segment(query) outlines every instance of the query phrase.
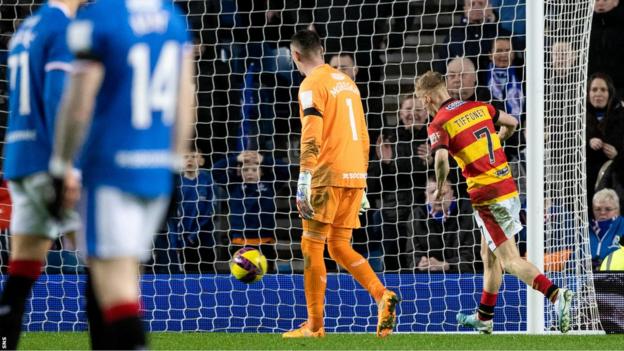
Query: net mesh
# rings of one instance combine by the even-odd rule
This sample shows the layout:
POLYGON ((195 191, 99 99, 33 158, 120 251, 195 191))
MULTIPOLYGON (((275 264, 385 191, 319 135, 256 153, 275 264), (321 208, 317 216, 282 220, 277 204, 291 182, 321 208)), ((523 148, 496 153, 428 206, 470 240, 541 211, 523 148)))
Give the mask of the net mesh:
MULTIPOLYGON (((554 1, 545 1, 545 52, 547 59, 544 72, 546 93, 544 110, 545 134, 545 206, 547 213, 545 232, 545 264, 559 271, 554 280, 557 285, 569 287, 578 292, 576 303, 572 305, 573 329, 601 330, 599 319, 593 317, 598 315, 593 282, 592 265, 589 240, 582 240, 588 236, 588 188, 594 184, 587 184, 585 169, 576 165, 586 165, 585 144, 585 127, 587 83, 587 63, 589 47, 589 35, 593 10, 593 2, 573 3, 554 1)), ((556 321, 556 310, 551 306, 547 306, 548 316, 546 326, 554 329, 556 321)))
MULTIPOLYGON (((424 110, 411 96, 415 76, 431 69, 446 74, 448 87, 455 98, 485 100, 517 117, 522 127, 504 147, 524 203, 525 193, 524 127, 525 111, 525 20, 523 0, 465 1, 350 0, 284 1, 189 0, 176 2, 186 14, 196 46, 198 119, 194 144, 198 151, 188 158, 187 175, 179 181, 177 213, 155 237, 152 260, 146 264, 142 285, 143 301, 150 330, 247 331, 278 332, 297 327, 306 317, 302 275, 301 224, 294 206, 294 187, 298 174, 300 123, 298 118, 297 91, 302 78, 292 66, 288 44, 290 36, 298 29, 314 28, 325 41, 327 61, 354 77, 362 93, 371 140, 368 192, 372 208, 362 219, 363 228, 354 232, 353 243, 389 287, 401 294, 398 331, 458 331, 456 312, 471 313, 478 305, 482 287, 479 230, 473 220, 464 182, 455 166, 450 176, 450 195, 442 209, 428 205, 426 189, 433 167, 428 155, 424 110), (261 282, 246 286, 228 276, 230 258, 238 248, 257 245, 269 260, 269 273, 261 282)), ((587 206, 584 178, 584 123, 586 59, 593 1, 546 1, 545 49, 549 57, 571 65, 563 69, 546 65, 547 89, 545 112, 547 131, 545 172, 548 207, 545 254, 553 257, 547 275, 579 292, 577 303, 573 305, 575 330, 599 330, 587 238, 587 206), (568 43, 557 57, 557 43, 568 43)), ((69 241, 59 241, 48 259, 45 276, 36 286, 25 322, 29 330, 84 330, 86 326, 78 287, 84 280, 82 270, 69 241)), ((376 307, 369 295, 326 255, 329 275, 326 303, 326 330, 349 332, 374 331, 376 307)), ((505 277, 494 319, 497 332, 526 330, 526 287, 514 277, 505 277)), ((0 1, 0 115, 4 132, 7 117, 6 44, 17 23, 41 2, 0 1)), ((5 232, 2 239, 2 271, 6 271, 8 246, 5 232)), ((527 250, 525 231, 516 236, 522 254, 527 250)), ((552 328, 554 309, 546 307, 547 328, 552 328)))

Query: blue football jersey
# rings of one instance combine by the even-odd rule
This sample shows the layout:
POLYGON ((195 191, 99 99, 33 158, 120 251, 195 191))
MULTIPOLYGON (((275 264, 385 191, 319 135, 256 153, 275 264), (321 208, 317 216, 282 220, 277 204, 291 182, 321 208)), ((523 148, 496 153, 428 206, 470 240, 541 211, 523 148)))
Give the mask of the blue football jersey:
POLYGON ((82 169, 84 187, 111 186, 126 192, 146 197, 154 197, 170 193, 172 189, 172 129, 177 115, 179 78, 184 52, 190 49, 189 36, 184 18, 171 1, 151 0, 107 0, 98 2, 79 11, 75 20, 69 26, 67 40, 69 47, 79 60, 99 61, 103 66, 105 73, 96 101, 92 123, 79 160, 82 169))
POLYGON ((37 172, 46 171, 51 153, 55 118, 65 79, 66 71, 70 69, 73 56, 69 50, 65 41, 67 27, 70 21, 67 10, 62 4, 50 3, 43 6, 30 17, 25 20, 11 39, 9 47, 7 78, 9 82, 9 120, 5 143, 4 178, 11 180, 21 178, 37 172))

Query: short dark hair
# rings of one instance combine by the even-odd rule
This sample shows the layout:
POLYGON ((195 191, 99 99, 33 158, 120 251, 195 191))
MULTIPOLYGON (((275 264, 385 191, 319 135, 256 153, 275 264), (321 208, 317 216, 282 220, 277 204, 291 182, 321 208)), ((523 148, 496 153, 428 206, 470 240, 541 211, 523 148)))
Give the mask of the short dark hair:
POLYGON ((318 51, 322 48, 322 44, 321 40, 319 36, 316 32, 309 30, 305 29, 297 32, 291 37, 291 44, 297 47, 301 50, 301 54, 305 57, 309 57, 311 53, 318 51))
POLYGON ((200 154, 201 155, 203 154, 202 150, 195 144, 197 143, 192 142, 190 143, 189 144, 189 150, 188 148, 189 153, 194 153, 196 152, 200 154))
POLYGON ((337 52, 329 53, 328 55, 329 59, 333 58, 334 57, 349 57, 355 64, 355 57, 352 52, 339 51, 341 52, 337 52))
POLYGON ((502 40, 510 42, 510 45, 513 51, 514 48, 513 41, 512 37, 508 36, 500 36, 493 38, 491 44, 492 49, 491 50, 493 53, 496 41, 502 40))

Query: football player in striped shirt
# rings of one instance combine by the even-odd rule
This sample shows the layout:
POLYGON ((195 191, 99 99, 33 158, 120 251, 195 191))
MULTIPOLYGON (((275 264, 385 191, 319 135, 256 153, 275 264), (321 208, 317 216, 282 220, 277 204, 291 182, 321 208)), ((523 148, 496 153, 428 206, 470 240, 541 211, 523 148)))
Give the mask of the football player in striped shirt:
POLYGON ((570 329, 570 318, 569 311, 573 292, 555 285, 531 263, 520 257, 514 237, 522 228, 519 218, 520 202, 515 184, 501 143, 513 134, 519 122, 509 114, 495 109, 492 105, 480 102, 451 99, 441 74, 429 71, 417 79, 415 89, 416 94, 433 118, 428 127, 428 134, 435 160, 434 164, 437 184, 436 197, 441 199, 443 186, 449 172, 449 154, 457 161, 467 182, 469 196, 474 209, 475 219, 482 232, 481 254, 484 264, 484 286, 478 311, 472 315, 458 314, 457 319, 460 324, 488 334, 492 332, 493 326, 492 320, 498 292, 502 281, 502 268, 542 293, 557 306, 559 318, 559 329, 564 333, 570 329), (499 126, 498 133, 494 126, 499 126))

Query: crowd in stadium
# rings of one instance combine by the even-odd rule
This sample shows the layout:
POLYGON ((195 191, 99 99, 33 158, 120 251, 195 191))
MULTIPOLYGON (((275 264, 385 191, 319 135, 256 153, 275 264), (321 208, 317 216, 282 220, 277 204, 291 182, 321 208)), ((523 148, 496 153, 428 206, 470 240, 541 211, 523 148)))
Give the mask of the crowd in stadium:
MULTIPOLYGON (((198 116, 196 149, 187 158, 176 192, 177 208, 157 235, 150 269, 157 273, 221 272, 234 251, 242 246, 259 246, 271 263, 270 271, 298 271, 290 259, 301 257, 298 247, 300 225, 292 199, 293 174, 297 174, 299 125, 296 94, 302 77, 293 69, 288 48, 290 36, 298 29, 313 28, 324 39, 327 62, 353 79, 361 90, 371 141, 368 188, 372 209, 362 218, 363 228, 354 233, 355 246, 378 271, 449 272, 473 272, 482 270, 479 253, 480 231, 473 221, 464 183, 455 166, 451 177, 446 201, 439 203, 431 198, 432 159, 428 147, 426 126, 429 116, 409 89, 388 88, 384 61, 390 52, 403 52, 409 35, 420 21, 415 6, 409 2, 347 0, 290 1, 207 0, 177 2, 185 10, 196 41, 198 65, 198 116)), ((523 54, 525 47, 525 0, 458 0, 451 22, 439 22, 428 32, 436 38, 426 68, 445 74, 450 95, 457 99, 486 101, 517 118, 522 127, 504 146, 522 196, 525 191, 525 154, 526 92, 523 54)), ((587 86, 587 202, 589 206, 591 251, 597 271, 606 257, 620 248, 624 225, 620 210, 624 204, 624 109, 624 74, 618 64, 624 59, 624 6, 617 0, 597 0, 593 19, 589 56, 589 78, 587 86)), ((572 87, 563 87, 579 58, 572 42, 548 42, 546 80, 556 89, 547 89, 548 99, 564 100, 572 87)), ((0 67, 5 67, 7 42, 17 23, 6 19, 20 19, 28 15, 31 8, 2 6, 0 25, 0 67)), ((70 249, 55 261, 50 257, 49 271, 78 272, 70 249)), ((563 204, 548 203, 544 219, 561 216, 563 204)), ((0 123, 6 125, 6 101, 0 101, 0 123)), ((547 125, 546 137, 555 138, 556 126, 547 125)), ((522 231, 519 238, 522 253, 526 233, 522 231)), ((7 250, 2 248, 4 268, 7 250)), ((555 222, 565 226, 566 217, 555 222)), ((4 85, 0 96, 7 96, 4 85)))

